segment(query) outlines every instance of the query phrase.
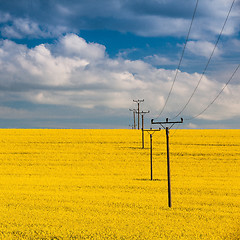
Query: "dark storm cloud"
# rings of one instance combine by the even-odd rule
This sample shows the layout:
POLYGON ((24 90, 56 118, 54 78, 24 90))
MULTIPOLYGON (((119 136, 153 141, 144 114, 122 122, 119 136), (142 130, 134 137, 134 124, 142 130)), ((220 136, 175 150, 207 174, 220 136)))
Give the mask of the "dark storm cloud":
MULTIPOLYGON (((118 31, 123 32, 131 32, 138 35, 145 36, 185 36, 188 27, 191 19, 196 2, 191 0, 181 0, 177 1, 171 0, 117 0, 113 1, 105 0, 57 0, 12 0, 10 1, 0 0, 0 12, 1 32, 3 37, 10 38, 44 38, 55 37, 68 32, 78 33, 82 30, 90 30, 101 29, 118 31)), ((223 0, 212 0, 214 1, 202 0, 199 4, 196 16, 197 20, 197 28, 193 28, 193 32, 197 38, 207 32, 213 32, 215 35, 218 31, 218 26, 222 24, 231 3, 231 1, 223 0), (214 19, 208 20, 214 16, 214 19)), ((231 22, 232 32, 236 30, 238 19, 231 22)), ((240 9, 238 0, 235 5, 235 12, 240 9)), ((235 13, 235 19, 239 17, 235 13)))
POLYGON ((161 0, 156 0, 148 1, 142 0, 134 1, 126 0, 124 6, 127 10, 128 9, 137 15, 150 15, 161 16, 177 18, 191 18, 192 16, 192 12, 195 6, 195 2, 191 0, 186 0, 182 1, 182 0, 176 2, 175 0, 167 0, 169 1, 161 0))

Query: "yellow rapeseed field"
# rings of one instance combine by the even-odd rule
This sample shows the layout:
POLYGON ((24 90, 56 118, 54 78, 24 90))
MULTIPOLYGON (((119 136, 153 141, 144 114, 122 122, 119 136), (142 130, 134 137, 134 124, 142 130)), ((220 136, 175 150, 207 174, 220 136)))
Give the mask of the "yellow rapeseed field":
POLYGON ((240 130, 179 130, 173 135, 174 130, 170 130, 170 149, 172 197, 172 208, 168 208, 167 185, 166 143, 164 130, 153 134, 153 173, 154 181, 150 181, 149 140, 149 135, 145 134, 145 149, 141 149, 141 131, 135 130, 9 130, 0 130, 0 239, 179 239, 240 239, 240 130))

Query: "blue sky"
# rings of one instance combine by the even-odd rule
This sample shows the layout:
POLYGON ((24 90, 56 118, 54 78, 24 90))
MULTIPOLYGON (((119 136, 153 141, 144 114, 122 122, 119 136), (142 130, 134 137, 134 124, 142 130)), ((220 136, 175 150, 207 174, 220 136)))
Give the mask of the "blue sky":
MULTIPOLYGON (((150 110, 150 114, 146 115, 146 124, 149 128, 150 119, 158 116, 164 105, 171 88, 190 24, 196 0, 100 0, 14 0, 8 1, 0 0, 0 126, 4 128, 128 128, 132 121, 132 113, 127 109, 136 107, 132 99, 145 99, 140 110, 150 110)), ((198 6, 182 62, 171 94, 164 110, 159 119, 174 117, 187 102, 198 82, 214 47, 233 0, 199 0, 198 6)), ((179 117, 187 119, 201 112, 219 93, 238 65, 240 60, 240 1, 236 0, 234 4, 227 23, 208 68, 188 106, 179 117)), ((197 118, 185 121, 183 128, 240 128, 240 104, 239 97, 240 87, 240 69, 220 96, 209 109, 197 118)))

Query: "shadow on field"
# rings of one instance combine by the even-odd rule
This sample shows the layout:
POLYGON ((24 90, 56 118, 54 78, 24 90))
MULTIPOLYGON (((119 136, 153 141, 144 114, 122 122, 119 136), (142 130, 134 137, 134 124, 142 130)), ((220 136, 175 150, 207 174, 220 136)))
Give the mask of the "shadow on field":
MULTIPOLYGON (((144 148, 140 147, 120 147, 123 149, 142 149, 144 148)), ((149 149, 151 149, 146 147, 143 149, 149 149)))
POLYGON ((132 180, 141 181, 167 181, 167 179, 153 179, 153 180, 145 178, 137 178, 139 179, 134 179, 132 180))

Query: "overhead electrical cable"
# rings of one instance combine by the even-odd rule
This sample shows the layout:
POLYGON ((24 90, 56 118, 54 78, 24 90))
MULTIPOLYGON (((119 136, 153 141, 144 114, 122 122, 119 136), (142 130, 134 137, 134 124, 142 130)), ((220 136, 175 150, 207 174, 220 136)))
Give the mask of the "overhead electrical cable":
POLYGON ((203 109, 200 113, 190 118, 184 120, 191 120, 196 118, 203 114, 217 99, 222 93, 227 86, 233 78, 236 73, 238 70, 240 66, 240 63, 235 70, 229 79, 221 90, 216 96, 210 103, 207 107, 203 109))
POLYGON ((182 52, 179 62, 178 66, 175 73, 174 79, 173 81, 169 92, 163 107, 159 114, 155 119, 160 117, 166 106, 172 92, 173 88, 174 85, 180 68, 184 54, 186 47, 189 37, 193 23, 195 16, 198 5, 199 0, 197 0, 196 3, 193 14, 191 22, 187 35, 183 50, 182 51, 182 52))
POLYGON ((188 100, 184 106, 178 114, 174 117, 171 119, 174 119, 180 115, 186 108, 190 102, 199 86, 201 81, 202 81, 203 77, 204 76, 207 69, 213 56, 220 39, 224 29, 227 22, 232 9, 234 4, 235 0, 233 0, 233 1, 229 10, 226 18, 223 25, 221 30, 214 47, 210 56, 204 69, 196 86, 188 100))

